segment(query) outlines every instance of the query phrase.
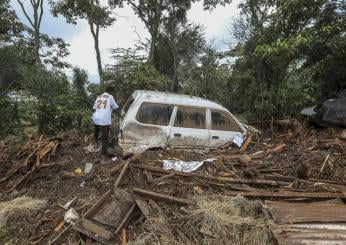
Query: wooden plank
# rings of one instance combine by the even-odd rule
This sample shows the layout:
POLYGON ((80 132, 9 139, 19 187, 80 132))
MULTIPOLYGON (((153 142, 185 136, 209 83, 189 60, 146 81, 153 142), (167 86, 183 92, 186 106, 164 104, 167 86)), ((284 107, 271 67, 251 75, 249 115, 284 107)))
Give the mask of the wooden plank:
POLYGON ((164 180, 172 177, 175 176, 175 173, 170 173, 172 174, 165 175, 161 177, 157 178, 151 180, 151 183, 157 183, 164 180))
POLYGON ((180 205, 189 205, 193 203, 191 200, 180 198, 164 194, 154 192, 143 189, 137 188, 133 188, 133 192, 136 194, 147 197, 162 201, 169 202, 167 203, 172 203, 180 205))
POLYGON ((111 237, 111 232, 96 224, 90 221, 85 218, 82 218, 82 226, 89 231, 90 231, 105 239, 109 240, 111 237))
POLYGON ((126 245, 127 243, 127 236, 126 229, 122 229, 121 238, 122 236, 122 245, 126 245))
POLYGON ((330 199, 339 198, 343 199, 345 198, 344 194, 340 193, 318 192, 297 192, 281 191, 277 192, 263 191, 255 191, 243 192, 233 191, 229 191, 225 193, 225 194, 233 196, 241 195, 245 197, 249 197, 270 198, 305 198, 326 199, 330 199))
POLYGON ((270 201, 266 201, 266 206, 271 214, 275 223, 279 224, 292 223, 322 222, 346 222, 346 205, 340 204, 316 203, 301 203, 298 205, 295 203, 291 203, 270 201))
POLYGON ((141 211, 143 215, 147 218, 154 215, 150 214, 152 213, 152 211, 150 207, 146 202, 146 201, 141 200, 139 199, 135 199, 135 201, 137 205, 141 211))
POLYGON ((303 224, 280 225, 270 224, 270 228, 272 232, 277 240, 279 245, 290 245, 295 244, 299 245, 306 244, 322 245, 331 244, 343 244, 346 239, 346 229, 345 223, 301 223, 303 224))
POLYGON ((271 180, 255 179, 250 179, 236 178, 238 179, 223 177, 218 177, 207 175, 196 173, 190 173, 182 172, 171 170, 164 170, 164 169, 146 165, 141 165, 137 164, 135 165, 131 165, 134 167, 151 171, 162 173, 171 174, 173 173, 178 176, 191 177, 199 177, 204 178, 210 180, 221 182, 232 183, 253 184, 258 184, 274 186, 276 187, 281 186, 286 186, 290 184, 290 182, 276 181, 271 180))
POLYGON ((110 173, 110 177, 111 176, 115 175, 118 171, 120 171, 125 164, 125 162, 123 162, 119 164, 112 169, 111 169, 109 173, 110 173))
POLYGON ((252 136, 250 135, 248 135, 244 143, 241 147, 239 151, 240 152, 245 152, 247 149, 252 140, 252 136))
POLYGON ((116 189, 121 180, 129 165, 129 162, 131 161, 127 160, 122 169, 115 183, 113 188, 116 189))
POLYGON ((111 190, 109 190, 99 199, 100 200, 96 202, 83 216, 83 217, 88 218, 93 215, 96 210, 99 209, 106 199, 110 196, 111 192, 111 190))
POLYGON ((118 234, 120 231, 125 225, 129 219, 133 212, 136 206, 136 204, 133 204, 129 211, 126 214, 119 225, 115 232, 115 234, 118 234))
POLYGON ((99 242, 99 243, 107 245, 110 244, 110 241, 99 236, 98 236, 94 233, 87 230, 83 227, 81 225, 78 221, 72 228, 77 231, 85 235, 90 238, 94 239, 94 240, 99 242))

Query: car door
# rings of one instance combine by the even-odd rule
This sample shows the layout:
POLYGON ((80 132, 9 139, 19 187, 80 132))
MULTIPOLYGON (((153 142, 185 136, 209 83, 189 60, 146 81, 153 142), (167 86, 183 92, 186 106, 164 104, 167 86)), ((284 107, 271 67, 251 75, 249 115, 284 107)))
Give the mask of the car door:
POLYGON ((210 109, 208 109, 208 112, 210 120, 210 126, 209 130, 210 136, 210 147, 217 147, 221 146, 226 143, 232 141, 235 135, 242 135, 245 129, 241 125, 231 114, 226 111, 210 109))
POLYGON ((130 151, 138 153, 142 152, 147 149, 154 148, 162 148, 166 145, 169 135, 170 129, 170 125, 171 117, 174 106, 169 104, 154 103, 148 102, 144 102, 138 107, 134 108, 135 114, 130 116, 123 124, 122 131, 122 137, 120 142, 125 151, 130 151))
POLYGON ((168 145, 175 148, 204 148, 208 147, 209 143, 209 134, 207 122, 206 118, 207 114, 206 108, 185 106, 178 105, 175 109, 175 118, 171 128, 170 135, 168 141, 168 145))

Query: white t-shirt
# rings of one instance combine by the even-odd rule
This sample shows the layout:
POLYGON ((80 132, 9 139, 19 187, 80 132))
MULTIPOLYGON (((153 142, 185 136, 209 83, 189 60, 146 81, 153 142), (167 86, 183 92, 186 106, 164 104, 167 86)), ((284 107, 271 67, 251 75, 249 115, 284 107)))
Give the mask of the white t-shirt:
POLYGON ((118 108, 119 107, 115 101, 112 95, 108 94, 106 92, 99 96, 98 96, 94 104, 93 108, 95 111, 92 118, 94 123, 94 124, 98 125, 103 126, 111 125, 111 118, 112 110, 114 110, 118 108))

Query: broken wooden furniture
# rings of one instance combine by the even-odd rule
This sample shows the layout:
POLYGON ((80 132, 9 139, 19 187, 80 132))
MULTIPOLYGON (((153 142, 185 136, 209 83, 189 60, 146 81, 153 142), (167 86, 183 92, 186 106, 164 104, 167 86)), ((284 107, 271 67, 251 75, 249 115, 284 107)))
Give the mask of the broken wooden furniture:
POLYGON ((116 234, 117 235, 130 219, 134 212, 135 206, 136 206, 131 194, 130 194, 123 190, 118 188, 112 194, 111 190, 107 191, 99 200, 95 205, 88 210, 82 218, 77 221, 73 228, 74 229, 91 238, 104 244, 114 243, 117 238, 116 234))
POLYGON ((129 161, 126 161, 122 167, 121 171, 113 186, 114 192, 110 189, 86 212, 82 218, 81 217, 72 228, 82 233, 95 240, 105 244, 114 243, 116 235, 119 233, 133 214, 136 206, 134 200, 130 194, 121 189, 117 188, 129 165, 129 161))

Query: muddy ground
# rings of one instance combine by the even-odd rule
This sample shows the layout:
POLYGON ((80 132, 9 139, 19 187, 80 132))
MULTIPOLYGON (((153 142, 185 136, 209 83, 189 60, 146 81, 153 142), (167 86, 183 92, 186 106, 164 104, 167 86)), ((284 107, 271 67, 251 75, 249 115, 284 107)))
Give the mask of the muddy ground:
MULTIPOLYGON (((139 156, 132 157, 130 165, 118 187, 131 192, 132 186, 193 200, 201 195, 204 199, 215 195, 229 197, 234 191, 263 190, 275 191, 282 189, 300 192, 323 192, 340 193, 346 191, 342 187, 346 181, 346 143, 342 129, 334 128, 319 129, 306 127, 296 128, 276 127, 271 130, 264 130, 261 134, 253 133, 251 142, 245 152, 240 152, 236 146, 230 145, 215 150, 200 152, 175 151, 171 149, 149 151, 139 156), (197 177, 178 177, 170 178, 158 183, 149 183, 147 175, 144 170, 132 167, 131 164, 141 164, 162 167, 162 160, 168 159, 191 160, 203 160, 214 157, 218 159, 212 164, 204 164, 196 173, 218 177, 241 179, 278 180, 290 182, 290 185, 284 187, 256 184, 229 183, 209 180, 197 177)), ((72 205, 79 214, 83 214, 97 201, 99 197, 113 186, 119 172, 113 170, 123 162, 120 158, 107 164, 101 164, 99 153, 91 153, 82 148, 89 145, 91 138, 76 132, 69 132, 56 138, 58 145, 54 153, 47 153, 40 161, 41 167, 39 167, 12 191, 11 187, 33 167, 23 167, 9 178, 10 172, 22 166, 29 154, 18 155, 25 144, 2 141, 0 145, 0 202, 6 202, 22 196, 48 201, 46 207, 35 211, 16 212, 7 219, 6 223, 0 230, 0 244, 46 244, 62 231, 54 231, 62 220, 66 211, 61 206, 76 196, 76 200, 72 205), (84 169, 86 163, 93 163, 93 168, 90 174, 78 174, 78 168, 84 169)), ((189 242, 193 244, 228 244, 215 235, 195 230, 186 216, 189 210, 162 202, 157 202, 163 211, 170 227, 168 234, 182 239, 173 242, 189 242), (209 236, 210 240, 205 239, 209 236)), ((148 224, 140 215, 131 221, 127 229, 127 240, 140 244, 150 244, 154 241, 143 235, 153 231, 148 228, 148 224)), ((69 228, 55 244, 73 244, 89 242, 87 237, 69 228)), ((168 244, 172 242, 162 235, 156 237, 156 244, 168 244)), ((252 244, 247 241, 237 238, 238 244, 252 244)), ((153 178, 161 177, 161 174, 153 174, 153 178)), ((30 141, 39 141, 36 137, 30 141)))

